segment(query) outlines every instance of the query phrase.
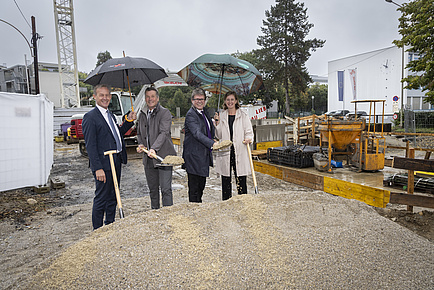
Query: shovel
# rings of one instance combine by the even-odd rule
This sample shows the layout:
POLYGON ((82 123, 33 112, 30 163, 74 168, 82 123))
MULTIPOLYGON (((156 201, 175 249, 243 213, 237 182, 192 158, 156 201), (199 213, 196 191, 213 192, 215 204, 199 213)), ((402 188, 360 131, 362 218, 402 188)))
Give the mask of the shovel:
POLYGON ((113 182, 114 184, 116 197, 119 210, 119 214, 120 218, 124 218, 124 216, 121 199, 120 196, 119 188, 117 178, 115 166, 113 158, 113 154, 115 154, 118 152, 115 150, 110 150, 112 151, 108 151, 104 152, 104 155, 109 155, 110 165, 111 163, 111 169, 113 177, 113 182))
POLYGON ((255 194, 258 194, 258 188, 255 173, 253 163, 251 152, 250 146, 248 142, 246 145, 247 147, 249 159, 250 165, 251 168, 253 181, 255 189, 255 194))
MULTIPOLYGON (((171 166, 184 164, 184 161, 181 157, 176 158, 176 156, 172 156, 172 158, 176 159, 173 164, 169 162, 166 161, 168 160, 165 160, 167 157, 164 159, 156 154, 152 153, 151 152, 151 156, 156 159, 160 161, 162 163, 158 166, 171 166), (181 164, 179 164, 180 162, 181 164), (178 159, 179 158, 179 161, 178 159)), ((137 147, 137 152, 145 152, 147 155, 149 151, 145 148, 141 147, 137 147)))

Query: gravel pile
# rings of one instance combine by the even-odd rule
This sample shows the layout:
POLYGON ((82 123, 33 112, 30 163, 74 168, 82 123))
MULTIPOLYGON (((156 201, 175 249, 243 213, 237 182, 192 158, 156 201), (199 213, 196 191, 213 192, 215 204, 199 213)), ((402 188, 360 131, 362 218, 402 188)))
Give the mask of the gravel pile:
POLYGON ((33 277, 28 289, 152 289, 156 288, 171 289, 176 288, 195 289, 308 289, 369 289, 373 288, 404 289, 434 289, 434 244, 391 221, 380 216, 370 207, 360 202, 337 197, 318 191, 290 191, 276 190, 267 194, 236 196, 227 201, 219 201, 200 204, 179 204, 166 208, 134 214, 96 231, 69 248, 47 268, 33 277))

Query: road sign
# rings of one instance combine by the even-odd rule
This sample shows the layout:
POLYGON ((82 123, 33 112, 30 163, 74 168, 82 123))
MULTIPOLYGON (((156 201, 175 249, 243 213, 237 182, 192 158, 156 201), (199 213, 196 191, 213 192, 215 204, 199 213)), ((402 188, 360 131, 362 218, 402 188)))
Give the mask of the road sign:
POLYGON ((394 120, 397 120, 398 118, 398 114, 394 114, 393 117, 394 120))
POLYGON ((393 101, 397 102, 399 99, 399 97, 398 96, 394 96, 393 99, 393 101))

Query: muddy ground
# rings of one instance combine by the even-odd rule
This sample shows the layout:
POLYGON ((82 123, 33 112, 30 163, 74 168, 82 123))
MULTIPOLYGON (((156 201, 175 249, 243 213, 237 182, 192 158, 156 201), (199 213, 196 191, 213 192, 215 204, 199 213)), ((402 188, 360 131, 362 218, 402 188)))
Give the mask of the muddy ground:
MULTIPOLYGON (((40 194, 36 193, 30 188, 19 189, 0 193, 0 247, 2 254, 2 258, 0 270, 0 289, 14 289, 26 284, 32 275, 49 266, 51 262, 67 248, 91 234, 91 204, 94 192, 94 181, 88 166, 88 161, 78 153, 77 144, 55 143, 54 163, 51 175, 65 182, 65 188, 53 189, 46 193, 40 194)), ((150 210, 150 203, 142 165, 140 159, 129 160, 129 165, 123 167, 121 185, 121 192, 124 209, 126 216, 150 210)), ((379 214, 407 228, 434 243, 434 216, 432 211, 425 210, 414 213, 406 212, 404 206, 393 205, 383 209, 376 209, 379 214)), ((260 193, 266 193, 290 191, 311 193, 313 190, 275 179, 267 175, 257 174, 260 193)), ((188 203, 185 173, 181 170, 176 170, 173 180, 174 186, 174 204, 188 203)), ((221 200, 220 180, 213 171, 207 183, 204 198, 204 203, 217 201, 221 200)), ((248 179, 250 193, 252 188, 252 181, 248 179)))

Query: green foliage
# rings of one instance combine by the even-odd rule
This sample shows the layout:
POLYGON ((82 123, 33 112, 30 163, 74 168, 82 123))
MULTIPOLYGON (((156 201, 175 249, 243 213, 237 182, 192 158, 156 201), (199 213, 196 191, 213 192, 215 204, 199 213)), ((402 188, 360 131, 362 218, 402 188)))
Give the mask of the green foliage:
POLYGON ((306 39, 309 32, 314 25, 308 22, 307 11, 304 7, 304 3, 297 3, 293 0, 276 0, 276 5, 265 12, 267 19, 263 21, 263 26, 261 29, 264 35, 257 38, 257 42, 262 48, 253 52, 259 58, 258 68, 263 74, 268 83, 284 85, 285 91, 286 114, 290 114, 290 99, 289 95, 291 86, 292 97, 298 102, 302 101, 304 97, 303 93, 306 89, 308 84, 311 80, 307 71, 305 64, 311 55, 311 52, 323 46, 325 41, 317 39, 306 39))
POLYGON ((89 99, 92 97, 93 93, 93 86, 85 83, 83 81, 87 78, 88 74, 83 72, 78 72, 79 82, 79 87, 85 88, 88 90, 85 92, 80 91, 80 95, 81 105, 89 105, 89 99))
POLYGON ((106 50, 105 52, 99 52, 97 56, 97 60, 96 67, 102 64, 107 61, 107 60, 112 59, 110 52, 106 50))
POLYGON ((406 88, 411 89, 418 89, 422 88, 423 91, 427 91, 427 96, 426 101, 434 105, 434 42, 433 38, 434 32, 434 2, 431 0, 414 0, 404 4, 399 9, 402 13, 400 20, 399 29, 402 39, 393 41, 397 46, 401 47, 405 46, 408 51, 420 54, 420 58, 409 62, 407 66, 412 72, 417 74, 410 75, 401 81, 407 82, 406 88))
POLYGON ((193 89, 192 87, 181 87, 173 86, 171 87, 164 87, 160 89, 159 88, 160 104, 169 109, 172 115, 176 117, 176 108, 179 107, 180 109, 180 117, 185 116, 187 112, 191 106, 191 93, 193 89))
POLYGON ((315 84, 311 86, 308 90, 308 97, 311 101, 313 95, 314 97, 314 111, 319 113, 317 114, 321 114, 327 111, 328 93, 328 85, 316 83, 315 84))

